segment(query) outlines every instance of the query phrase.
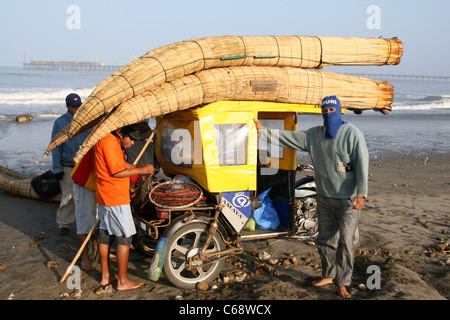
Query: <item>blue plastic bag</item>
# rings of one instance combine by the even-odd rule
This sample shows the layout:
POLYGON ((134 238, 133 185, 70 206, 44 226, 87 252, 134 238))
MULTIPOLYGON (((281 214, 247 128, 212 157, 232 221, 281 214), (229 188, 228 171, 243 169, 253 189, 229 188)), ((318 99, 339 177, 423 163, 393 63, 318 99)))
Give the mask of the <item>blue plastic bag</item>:
POLYGON ((262 203, 261 207, 253 211, 253 219, 255 220, 256 228, 265 230, 267 229, 276 230, 280 224, 280 221, 276 210, 273 205, 272 201, 268 195, 271 189, 271 187, 258 196, 262 203))

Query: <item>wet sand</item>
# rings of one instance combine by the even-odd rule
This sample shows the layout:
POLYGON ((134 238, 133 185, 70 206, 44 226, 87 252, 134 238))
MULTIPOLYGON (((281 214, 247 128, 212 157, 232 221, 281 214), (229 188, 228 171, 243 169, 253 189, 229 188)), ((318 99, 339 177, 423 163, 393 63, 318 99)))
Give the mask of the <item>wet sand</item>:
MULTIPOLYGON (((350 288, 354 300, 449 300, 450 272, 449 254, 450 208, 449 154, 442 147, 443 143, 431 143, 428 148, 398 152, 393 145, 370 157, 369 195, 365 207, 361 212, 361 245, 356 250, 353 284, 350 288), (380 287, 375 289, 370 266, 376 266, 380 271, 380 287)), ((136 290, 125 292, 116 291, 114 284, 108 293, 95 294, 100 278, 100 262, 95 262, 96 270, 89 272, 81 271, 81 300, 152 300, 177 301, 175 305, 188 301, 217 300, 230 301, 263 300, 262 303, 275 300, 340 300, 333 285, 317 288, 311 283, 321 276, 320 262, 316 247, 311 243, 282 239, 271 239, 244 243, 244 253, 229 260, 219 279, 214 284, 218 287, 204 291, 179 289, 170 284, 162 275, 158 282, 148 281, 148 270, 152 260, 133 249, 130 254, 129 273, 131 279, 143 281, 144 286, 136 290), (278 260, 278 264, 271 265, 269 260, 261 260, 257 255, 264 252, 270 253, 270 260, 278 260), (246 273, 244 281, 231 280, 225 283, 224 277, 232 278, 246 273)), ((78 248, 74 225, 69 236, 59 237, 55 219, 57 203, 21 198, 0 190, 0 300, 74 300, 73 289, 68 287, 68 282, 59 283, 78 248), (50 261, 55 261, 58 267, 48 269, 46 264, 50 261)), ((26 128, 41 126, 41 134, 49 137, 52 121, 44 125, 40 124, 19 124, 20 131, 15 123, 7 129, 0 128, 2 144, 8 150, 14 150, 16 154, 1 154, 0 164, 25 173, 42 173, 51 166, 40 159, 49 140, 36 138, 32 148, 28 148, 24 140, 16 146, 5 143, 9 139, 22 139, 26 128)), ((112 266, 117 267, 113 258, 112 266)))

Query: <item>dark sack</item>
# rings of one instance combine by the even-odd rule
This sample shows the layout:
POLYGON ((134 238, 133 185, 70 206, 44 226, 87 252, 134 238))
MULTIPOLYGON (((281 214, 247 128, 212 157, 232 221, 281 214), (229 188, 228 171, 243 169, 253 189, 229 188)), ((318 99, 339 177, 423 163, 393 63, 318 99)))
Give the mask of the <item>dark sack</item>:
POLYGON ((31 185, 33 189, 41 198, 46 199, 52 198, 56 196, 61 193, 60 185, 59 181, 51 170, 49 170, 37 177, 31 180, 31 185))

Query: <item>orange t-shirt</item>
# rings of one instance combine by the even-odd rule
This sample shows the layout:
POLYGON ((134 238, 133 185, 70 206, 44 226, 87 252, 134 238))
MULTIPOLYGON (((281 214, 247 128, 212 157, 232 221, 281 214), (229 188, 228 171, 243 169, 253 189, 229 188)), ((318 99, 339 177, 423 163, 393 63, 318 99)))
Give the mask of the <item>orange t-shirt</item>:
POLYGON ((126 165, 120 145, 117 138, 113 134, 108 134, 95 145, 94 154, 94 170, 96 179, 95 200, 97 204, 101 205, 112 206, 125 205, 130 203, 130 182, 129 178, 117 178, 112 176, 115 174, 126 169, 126 165))

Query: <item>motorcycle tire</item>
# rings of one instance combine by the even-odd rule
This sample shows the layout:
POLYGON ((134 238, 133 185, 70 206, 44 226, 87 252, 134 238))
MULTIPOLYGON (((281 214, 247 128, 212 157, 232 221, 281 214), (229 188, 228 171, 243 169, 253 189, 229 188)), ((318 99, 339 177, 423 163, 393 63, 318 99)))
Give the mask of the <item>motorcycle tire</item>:
POLYGON ((138 251, 144 255, 149 257, 153 257, 157 243, 157 240, 150 239, 147 235, 137 228, 137 232, 134 236, 133 234, 132 243, 133 247, 138 251))
MULTIPOLYGON (((200 252, 209 230, 209 225, 202 223, 190 223, 183 226, 174 233, 168 240, 163 270, 164 274, 168 281, 177 287, 187 289, 194 289, 199 281, 209 283, 217 278, 222 269, 225 262, 224 259, 217 259, 213 261, 204 261, 200 260, 191 262, 192 267, 189 271, 189 259, 200 252)), ((218 252, 224 249, 225 245, 220 235, 216 231, 211 242, 206 251, 208 253, 218 252)))

